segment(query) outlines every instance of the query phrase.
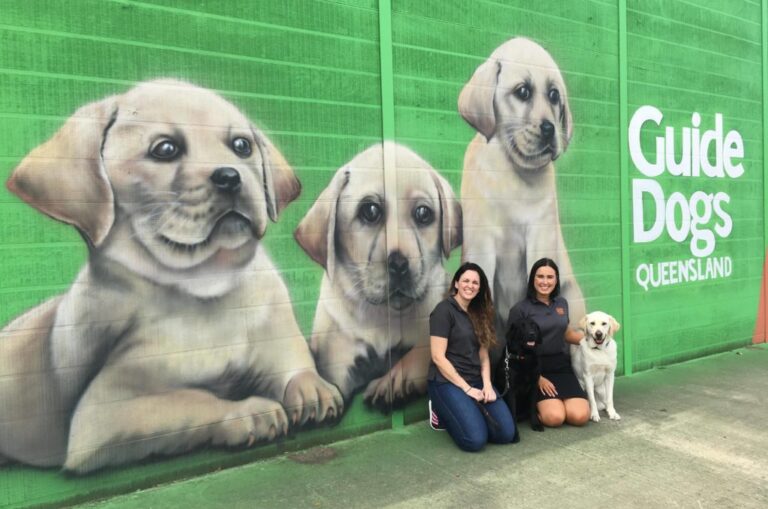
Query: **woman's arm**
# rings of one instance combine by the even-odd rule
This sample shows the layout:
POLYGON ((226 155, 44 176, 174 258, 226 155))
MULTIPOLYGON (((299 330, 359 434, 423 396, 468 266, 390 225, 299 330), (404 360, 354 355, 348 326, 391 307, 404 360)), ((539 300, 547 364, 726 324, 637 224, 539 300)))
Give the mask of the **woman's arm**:
POLYGON ((577 331, 568 326, 564 335, 566 342, 577 345, 584 338, 585 334, 581 331, 577 331))
POLYGON ((482 392, 484 401, 488 403, 495 401, 496 395, 491 382, 490 360, 489 355, 488 348, 481 346, 479 350, 479 356, 481 364, 481 373, 483 384, 482 392))
POLYGON ((436 336, 430 336, 430 348, 432 360, 442 375, 449 381, 473 398, 479 401, 483 401, 483 391, 473 388, 460 376, 451 362, 447 359, 445 354, 447 350, 448 341, 447 338, 436 336))

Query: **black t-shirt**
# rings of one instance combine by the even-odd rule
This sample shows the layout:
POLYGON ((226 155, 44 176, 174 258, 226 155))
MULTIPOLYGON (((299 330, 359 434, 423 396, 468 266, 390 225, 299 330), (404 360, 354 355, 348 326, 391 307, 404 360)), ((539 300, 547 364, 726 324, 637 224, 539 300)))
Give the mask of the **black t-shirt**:
MULTIPOLYGON (((430 315, 430 336, 442 337, 447 339, 446 357, 464 380, 471 384, 481 381, 481 371, 479 353, 479 343, 468 315, 459 305, 453 297, 448 297, 437 305, 430 315)), ((429 368, 428 379, 443 382, 449 381, 440 372, 432 361, 429 368)))
POLYGON ((537 350, 538 355, 549 355, 561 353, 569 354, 569 349, 564 337, 569 323, 569 310, 567 301, 562 296, 556 296, 548 305, 536 299, 525 298, 510 309, 507 324, 507 331, 512 323, 524 318, 532 318, 540 328, 542 336, 542 341, 537 350))

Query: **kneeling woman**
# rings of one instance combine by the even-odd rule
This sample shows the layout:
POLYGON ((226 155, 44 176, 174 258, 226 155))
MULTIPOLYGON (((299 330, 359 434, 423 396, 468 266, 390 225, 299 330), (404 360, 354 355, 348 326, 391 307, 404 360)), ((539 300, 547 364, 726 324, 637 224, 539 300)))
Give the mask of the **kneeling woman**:
POLYGON ((449 296, 437 305, 430 316, 430 334, 431 362, 428 375, 428 390, 433 409, 452 438, 461 449, 468 451, 478 451, 489 441, 495 443, 507 443, 512 441, 515 435, 515 423, 508 408, 498 395, 491 383, 489 349, 495 342, 493 323, 494 311, 487 279, 481 268, 474 263, 465 263, 458 269, 453 278, 449 296))
POLYGON ((516 304, 509 312, 507 327, 523 318, 531 318, 540 326, 542 341, 537 350, 540 372, 537 409, 541 423, 550 427, 557 427, 565 423, 578 426, 584 425, 588 420, 590 411, 586 393, 581 387, 571 367, 569 344, 578 344, 585 335, 572 329, 569 325, 568 303, 560 294, 559 270, 554 261, 548 258, 543 258, 534 263, 529 276, 526 298, 516 304))

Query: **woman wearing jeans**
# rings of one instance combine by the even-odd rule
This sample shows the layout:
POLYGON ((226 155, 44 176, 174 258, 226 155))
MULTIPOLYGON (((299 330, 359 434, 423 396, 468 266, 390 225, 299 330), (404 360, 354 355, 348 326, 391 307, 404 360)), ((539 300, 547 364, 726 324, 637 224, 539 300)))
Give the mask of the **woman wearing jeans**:
POLYGON ((449 296, 437 305, 430 316, 430 334, 431 362, 428 375, 428 390, 432 408, 458 446, 465 451, 478 451, 489 441, 495 443, 509 443, 515 438, 515 423, 508 408, 491 384, 489 348, 495 344, 495 334, 493 326, 493 306, 486 276, 478 265, 467 262, 458 269, 453 278, 449 296))

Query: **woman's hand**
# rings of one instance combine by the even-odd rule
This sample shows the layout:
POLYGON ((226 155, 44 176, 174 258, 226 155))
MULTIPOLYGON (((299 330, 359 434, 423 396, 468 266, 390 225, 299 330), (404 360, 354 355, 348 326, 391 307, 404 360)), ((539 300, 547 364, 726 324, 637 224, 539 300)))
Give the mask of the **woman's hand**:
POLYGON ((487 345, 479 347, 479 356, 481 363, 481 374, 483 387, 481 392, 483 397, 483 402, 488 403, 493 403, 496 399, 496 394, 493 388, 491 381, 490 359, 487 345))
POLYGON ((483 391, 479 389, 472 387, 466 393, 470 398, 474 399, 479 402, 483 402, 485 397, 483 391))
POLYGON ((550 397, 557 397, 557 392, 554 385, 551 381, 540 375, 538 384, 540 392, 550 397))
POLYGON ((484 385, 482 392, 485 403, 493 403, 496 399, 496 393, 491 385, 484 385))

